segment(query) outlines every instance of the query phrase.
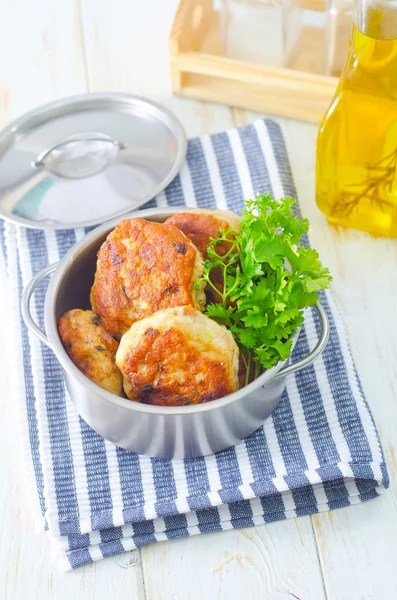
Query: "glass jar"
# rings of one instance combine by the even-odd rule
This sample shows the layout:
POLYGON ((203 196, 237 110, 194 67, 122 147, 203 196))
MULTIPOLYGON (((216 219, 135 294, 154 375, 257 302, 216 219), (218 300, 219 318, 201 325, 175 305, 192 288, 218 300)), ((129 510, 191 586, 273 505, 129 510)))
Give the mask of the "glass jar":
POLYGON ((317 147, 316 182, 316 198, 318 206, 324 211, 330 223, 363 230, 379 236, 397 237, 397 3, 391 0, 354 0, 352 36, 349 53, 333 100, 320 126, 317 147))
POLYGON ((353 0, 328 0, 325 28, 325 42, 324 46, 325 50, 325 74, 339 77, 345 63, 349 47, 349 42, 352 26, 352 18, 353 0))
POLYGON ((222 0, 220 8, 222 49, 225 56, 240 60, 265 64, 269 66, 278 67, 288 66, 293 57, 297 53, 302 32, 303 12, 303 0, 222 0))

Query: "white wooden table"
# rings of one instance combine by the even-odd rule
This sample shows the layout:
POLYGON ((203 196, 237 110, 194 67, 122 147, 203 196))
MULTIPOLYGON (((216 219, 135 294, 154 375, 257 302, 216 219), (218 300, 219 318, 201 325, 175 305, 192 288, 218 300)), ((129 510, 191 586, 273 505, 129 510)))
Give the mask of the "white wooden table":
MULTIPOLYGON (((18 443, 18 422, 7 348, 7 309, 4 294, 0 293, 0 392, 0 600, 90 599, 135 600, 252 600, 288 600, 390 600, 397 597, 397 512, 396 508, 397 392, 397 241, 376 239, 357 232, 342 232, 331 229, 315 206, 313 187, 316 126, 277 118, 283 129, 303 212, 311 219, 311 240, 334 275, 334 289, 342 308, 358 369, 381 434, 392 483, 391 490, 377 500, 360 506, 245 530, 225 532, 161 543, 99 562, 65 575, 57 570, 46 535, 34 529, 18 443)), ((174 98, 170 95, 167 50, 167 37, 178 0, 0 0, 0 126, 30 108, 61 96, 92 91, 123 91, 154 98, 170 108, 181 120, 189 137, 219 131, 254 120, 260 115, 230 108, 174 98)), ((0 271, 0 291, 4 291, 4 273, 0 271)))

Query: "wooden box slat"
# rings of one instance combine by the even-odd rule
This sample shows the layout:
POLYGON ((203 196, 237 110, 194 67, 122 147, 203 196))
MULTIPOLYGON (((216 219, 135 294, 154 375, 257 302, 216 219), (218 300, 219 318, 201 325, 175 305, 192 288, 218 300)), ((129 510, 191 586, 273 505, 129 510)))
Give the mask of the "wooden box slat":
MULTIPOLYGON (((304 29, 304 45, 291 68, 275 68, 233 59, 221 55, 218 15, 213 9, 212 0, 181 0, 178 10, 175 16, 169 40, 170 60, 173 92, 178 95, 210 101, 313 122, 319 122, 328 107, 336 88, 338 79, 321 74, 321 61, 320 50, 323 43, 322 31, 313 27, 304 29)), ((324 0, 305 0, 305 7, 314 10, 324 10, 324 0)))

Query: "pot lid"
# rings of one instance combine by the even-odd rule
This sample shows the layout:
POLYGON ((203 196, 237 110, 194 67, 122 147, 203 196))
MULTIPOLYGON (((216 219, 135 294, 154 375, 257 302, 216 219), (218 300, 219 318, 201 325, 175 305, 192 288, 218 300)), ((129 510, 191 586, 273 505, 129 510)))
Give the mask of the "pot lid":
POLYGON ((0 132, 0 217, 30 227, 44 229, 64 229, 95 225, 137 208, 155 196, 167 186, 180 170, 186 155, 186 139, 181 124, 171 113, 153 102, 129 95, 113 93, 109 94, 90 94, 63 99, 43 106, 22 116, 0 132))

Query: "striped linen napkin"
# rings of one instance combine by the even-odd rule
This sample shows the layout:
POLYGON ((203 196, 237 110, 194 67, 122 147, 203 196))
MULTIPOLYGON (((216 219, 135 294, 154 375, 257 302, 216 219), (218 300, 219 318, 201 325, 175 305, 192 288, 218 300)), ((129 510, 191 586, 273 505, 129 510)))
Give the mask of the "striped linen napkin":
MULTIPOLYGON (((17 390, 22 412, 23 435, 31 487, 28 491, 38 499, 42 523, 54 541, 64 568, 70 569, 152 542, 196 534, 250 526, 355 504, 377 497, 388 485, 388 476, 377 432, 353 363, 344 327, 331 293, 321 295, 331 325, 330 341, 323 355, 311 366, 287 378, 287 387, 278 407, 262 427, 243 442, 216 455, 182 461, 159 460, 137 455, 116 447, 99 436, 80 418, 65 388, 62 371, 52 352, 27 331, 18 312, 21 291, 35 273, 47 264, 57 261, 86 232, 81 229, 52 232, 26 229, 1 222, 0 239, 8 274, 11 302, 16 311, 17 362, 25 377, 18 377, 17 390)), ((186 162, 181 172, 165 191, 145 206, 187 205, 192 207, 227 208, 239 213, 244 205, 243 200, 257 193, 272 193, 275 197, 296 196, 282 134, 272 120, 261 120, 242 128, 190 140, 186 162)), ((313 312, 309 311, 294 352, 294 359, 304 356, 315 343, 319 327, 313 312)), ((36 294, 33 313, 41 327, 45 289, 43 285, 36 294)))

